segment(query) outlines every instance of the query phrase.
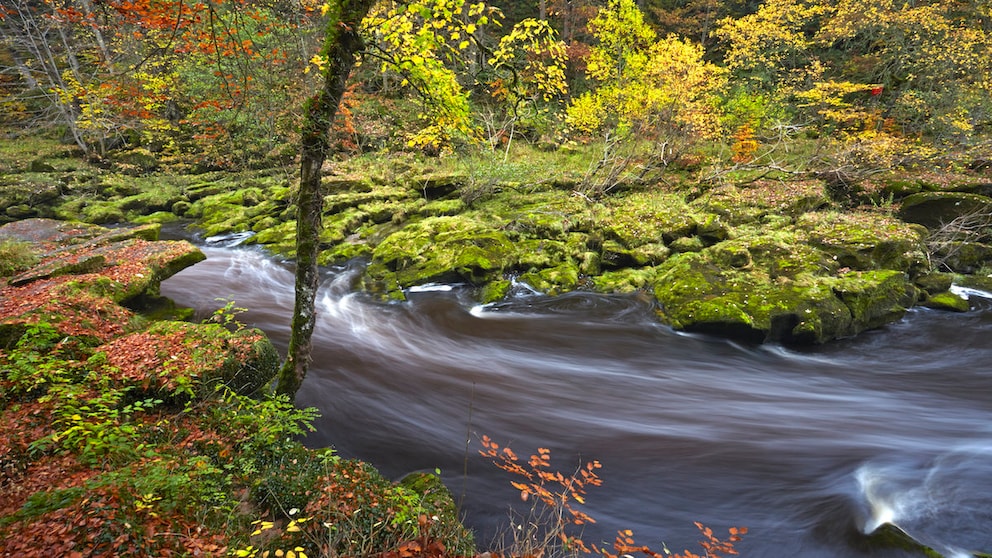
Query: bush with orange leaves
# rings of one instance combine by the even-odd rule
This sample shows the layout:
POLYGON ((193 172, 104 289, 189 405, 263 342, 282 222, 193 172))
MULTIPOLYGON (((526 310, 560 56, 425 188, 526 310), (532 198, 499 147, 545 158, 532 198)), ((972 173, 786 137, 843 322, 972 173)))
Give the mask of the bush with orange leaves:
POLYGON ((723 540, 714 535, 713 530, 698 522, 694 523, 704 538, 699 542, 704 554, 697 554, 687 550, 673 555, 666 547, 661 554, 652 550, 647 546, 636 544, 631 530, 618 531, 612 550, 585 543, 580 536, 569 534, 570 528, 596 522, 593 518, 575 506, 584 504, 587 487, 601 486, 602 481, 595 470, 602 468, 599 461, 589 461, 567 476, 551 468, 549 448, 540 448, 524 464, 509 447, 502 447, 484 434, 481 441, 483 448, 479 454, 492 460, 497 467, 521 478, 523 482, 511 481, 511 485, 518 490, 523 501, 532 501, 533 505, 527 516, 517 514, 511 515, 510 535, 511 541, 501 554, 509 557, 548 558, 555 556, 575 556, 581 554, 597 554, 605 558, 619 558, 639 553, 652 558, 718 558, 739 553, 734 546, 748 530, 744 527, 731 527, 727 538, 723 540))

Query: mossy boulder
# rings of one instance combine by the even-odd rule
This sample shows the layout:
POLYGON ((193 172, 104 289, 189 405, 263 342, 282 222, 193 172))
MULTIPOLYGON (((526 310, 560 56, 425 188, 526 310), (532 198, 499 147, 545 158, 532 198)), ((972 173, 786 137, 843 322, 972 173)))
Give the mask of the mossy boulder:
POLYGON ((884 523, 863 538, 860 545, 866 550, 898 550, 907 551, 926 558, 945 558, 942 554, 916 539, 897 525, 890 523, 884 523))
POLYGON ((915 278, 914 284, 927 294, 935 294, 947 291, 951 288, 954 280, 954 275, 950 273, 932 272, 915 278))
POLYGON ((943 292, 934 294, 926 297, 922 304, 927 307, 936 309, 960 312, 966 312, 971 309, 968 300, 950 291, 943 292))
POLYGON ((772 332, 772 319, 781 314, 802 314, 802 305, 808 305, 813 293, 822 294, 822 288, 817 291, 810 288, 797 292, 796 285, 773 281, 765 272, 758 270, 746 271, 721 267, 708 251, 678 254, 657 268, 652 284, 653 292, 659 304, 659 314, 663 320, 678 329, 722 334, 758 342, 777 336, 785 336, 780 332, 772 332))
POLYGON ((895 270, 879 270, 862 272, 852 271, 833 280, 832 286, 835 293, 850 310, 852 318, 850 335, 889 323, 902 317, 908 307, 913 305, 917 297, 915 289, 908 281, 905 273, 895 270))
POLYGON ((805 214, 796 220, 795 229, 800 232, 803 241, 828 254, 841 266, 854 270, 893 269, 917 275, 923 272, 928 266, 927 250, 924 241, 927 232, 915 226, 891 218, 869 213, 852 211, 847 213, 827 212, 805 214))
POLYGON ((490 282, 480 289, 477 297, 481 303, 486 304, 499 301, 506 297, 509 293, 513 286, 512 281, 505 279, 490 282))
POLYGON ((604 203, 606 210, 599 223, 599 228, 605 238, 615 239, 625 246, 634 247, 650 243, 661 243, 669 244, 676 239, 693 235, 702 220, 711 224, 704 229, 722 237, 722 223, 717 219, 698 215, 686 202, 683 194, 664 192, 631 192, 609 199, 604 203))
POLYGON ((466 282, 477 285, 500 278, 504 271, 517 262, 513 245, 504 233, 466 217, 435 217, 412 223, 386 237, 372 252, 372 261, 366 272, 365 284, 374 292, 385 293, 396 289, 433 282, 466 282))
POLYGON ((955 284, 962 287, 980 290, 992 293, 992 269, 984 268, 974 274, 968 275, 955 275, 955 284))
POLYGON ((576 289, 579 283, 580 277, 577 265, 569 263, 564 263, 556 266, 526 273, 521 275, 519 280, 544 293, 552 295, 556 295, 576 289))
POLYGON ((902 272, 894 270, 851 272, 838 277, 802 273, 792 276, 770 274, 768 264, 761 261, 747 263, 742 247, 722 243, 698 253, 687 253, 674 256, 657 268, 651 283, 654 294, 660 305, 659 316, 678 329, 724 334, 757 342, 770 341, 821 343, 879 326, 899 318, 915 300, 915 290, 902 272))
POLYGON ((936 191, 938 192, 922 192, 911 195, 904 199, 898 212, 898 217, 906 221, 920 224, 932 230, 936 229, 964 215, 992 211, 992 198, 976 194, 960 192, 936 191))
POLYGON ((940 262, 941 266, 953 272, 969 274, 973 273, 992 262, 992 244, 976 242, 951 241, 939 244, 934 251, 933 256, 935 260, 940 262))
POLYGON ((590 279, 593 287, 597 292, 612 294, 617 293, 629 293, 648 288, 654 280, 657 272, 655 267, 624 269, 613 271, 606 271, 590 279))

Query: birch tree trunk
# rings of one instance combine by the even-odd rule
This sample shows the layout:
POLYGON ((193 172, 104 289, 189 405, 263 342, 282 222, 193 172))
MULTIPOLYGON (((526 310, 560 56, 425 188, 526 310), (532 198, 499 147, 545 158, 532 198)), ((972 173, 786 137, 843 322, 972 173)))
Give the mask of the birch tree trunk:
POLYGON ((318 284, 318 256, 322 226, 323 192, 321 185, 321 170, 330 149, 329 133, 340 103, 357 53, 364 47, 359 32, 360 23, 376 0, 339 0, 329 2, 325 39, 321 54, 326 60, 323 72, 323 87, 305 104, 302 134, 300 181, 297 203, 295 299, 291 335, 287 358, 280 371, 276 391, 294 398, 305 377, 310 363, 315 316, 315 306, 318 284))

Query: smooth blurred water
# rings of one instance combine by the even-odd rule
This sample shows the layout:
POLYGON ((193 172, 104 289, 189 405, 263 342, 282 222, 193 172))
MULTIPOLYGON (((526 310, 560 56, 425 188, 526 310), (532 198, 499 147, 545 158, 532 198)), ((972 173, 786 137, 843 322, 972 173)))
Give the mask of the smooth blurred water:
MULTIPOLYGON (((590 490, 585 511, 599 521, 584 531, 587 542, 611 541, 617 529, 633 528, 639 543, 698 551, 696 520, 720 534, 733 525, 751 530, 737 548, 747 557, 810 557, 913 556, 903 551, 871 548, 863 534, 886 521, 894 522, 921 541, 948 554, 992 548, 992 303, 985 293, 969 292, 973 310, 964 314, 914 309, 898 324, 822 347, 747 346, 716 338, 679 334, 655 322, 649 301, 635 296, 609 297, 579 293, 549 299, 523 289, 510 303, 475 308, 459 289, 446 286, 417 289, 405 304, 379 304, 351 291, 356 270, 327 271, 320 301, 312 369, 298 395, 298 404, 318 407, 322 413, 309 445, 334 445, 342 455, 362 457, 397 479, 410 471, 439 468, 483 545, 506 524, 509 505, 522 506, 506 475, 477 454, 483 433, 527 456, 538 447, 551 447, 554 464, 567 474, 584 460, 599 459, 604 486, 590 490)), ((250 310, 241 319, 266 331, 281 350, 285 348, 294 294, 291 268, 250 249, 204 247, 209 259, 162 283, 162 294, 208 315, 228 298, 250 310)))

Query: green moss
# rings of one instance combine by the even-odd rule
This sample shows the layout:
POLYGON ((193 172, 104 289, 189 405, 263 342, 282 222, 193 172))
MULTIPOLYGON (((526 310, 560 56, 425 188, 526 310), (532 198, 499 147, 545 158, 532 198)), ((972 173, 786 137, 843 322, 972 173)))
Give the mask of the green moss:
POLYGON ((634 247, 644 244, 661 242, 670 243, 680 237, 690 236, 697 227, 699 220, 695 213, 686 203, 682 195, 658 191, 650 192, 634 192, 608 199, 605 203, 607 211, 600 224, 605 236, 614 238, 626 246, 634 247))
POLYGON ((593 287, 596 291, 609 294, 616 293, 628 293, 647 288, 654 280, 656 272, 655 268, 641 268, 637 269, 625 269, 613 271, 608 271, 592 278, 593 287))
POLYGON ((328 246, 341 242, 354 233, 370 218, 370 214, 358 208, 349 208, 336 214, 325 216, 324 221, 324 229, 321 233, 320 240, 323 245, 328 246))
POLYGON ((915 272, 924 268, 927 261, 926 251, 920 229, 912 225, 871 213, 860 213, 856 212, 842 213, 829 212, 803 215, 796 222, 796 230, 806 242, 830 255, 840 266, 856 270, 891 269, 907 272, 915 272))
POLYGON ((439 200, 427 203, 420 207, 419 212, 425 216, 451 216, 456 215, 466 210, 466 204, 460 199, 453 199, 451 200, 439 200))
POLYGON ((587 229, 593 218, 592 213, 593 209, 568 193, 554 190, 536 190, 516 189, 507 187, 483 201, 476 204, 478 212, 487 216, 494 222, 506 223, 506 228, 526 238, 562 240, 570 231, 587 229))
POLYGON ((375 186, 370 185, 368 190, 355 191, 347 189, 324 196, 324 209, 326 213, 336 213, 349 208, 353 208, 363 204, 368 204, 378 202, 397 201, 411 199, 416 199, 409 190, 399 187, 375 186))
POLYGON ((40 255, 35 249, 32 243, 11 238, 4 238, 0 237, 0 277, 8 277, 25 270, 38 262, 40 255))
POLYGON ((894 270, 878 270, 880 271, 850 272, 833 280, 832 285, 836 295, 849 307, 852 318, 852 328, 857 332, 877 327, 901 318, 907 307, 911 306, 916 298, 914 287, 909 283, 905 274, 894 270))
POLYGON ((169 211, 159 211, 151 214, 139 217, 133 219, 132 222, 137 224, 158 223, 170 223, 179 220, 179 216, 169 211))
POLYGON ((579 272, 577 266, 573 264, 565 263, 557 266, 523 274, 518 279, 537 290, 551 295, 555 295, 577 289, 579 281, 579 272))
POLYGON ((82 207, 81 218, 84 222, 96 224, 110 224, 123 222, 126 220, 124 213, 121 209, 115 202, 101 201, 95 201, 89 203, 82 207))
POLYGON ((885 523, 866 537, 865 543, 869 548, 886 549, 898 549, 917 553, 927 558, 943 558, 943 555, 931 548, 918 541, 899 527, 890 523, 885 523))
POLYGON ((925 292, 931 294, 941 293, 950 289, 954 280, 954 275, 949 273, 932 272, 918 277, 914 280, 915 284, 925 292))
POLYGON ((711 244, 723 241, 728 239, 730 235, 729 229, 722 221, 720 215, 712 214, 702 215, 699 219, 695 229, 695 234, 705 242, 711 244))
POLYGON ((715 245, 709 252, 710 255, 717 264, 724 268, 746 268, 752 265, 752 258, 746 242, 725 241, 715 245))
POLYGON ((706 247, 706 243, 699 236, 688 236, 675 239, 668 245, 672 252, 679 253, 700 252, 706 247))
POLYGON ((516 241, 514 245, 517 252, 516 260, 520 269, 526 270, 556 266, 567 261, 570 256, 569 248, 564 242, 553 240, 528 240, 516 241))
POLYGON ((977 271, 971 275, 955 275, 955 283, 963 287, 979 289, 988 292, 992 292, 992 269, 985 267, 977 271))
POLYGON ((356 258, 367 258, 372 256, 372 248, 368 244, 360 242, 353 243, 349 242, 337 243, 332 249, 322 251, 318 259, 319 265, 329 265, 337 263, 341 263, 356 258))
POLYGON ((492 281, 485 285, 479 293, 478 298, 481 303, 486 304, 504 299, 509 292, 512 286, 512 281, 503 279, 492 281))
POLYGON ((178 202, 185 201, 178 187, 170 184, 160 184, 147 191, 131 196, 125 197, 117 202, 119 207, 126 212, 132 212, 138 215, 145 215, 160 211, 171 211, 173 205, 178 202))
POLYGON ((923 303, 924 306, 931 308, 961 312, 967 312, 970 308, 969 301, 949 291, 929 295, 923 303))
MULTIPOLYGON (((401 222, 407 219, 408 216, 417 212, 419 208, 424 206, 427 203, 421 199, 415 199, 413 200, 395 200, 375 201, 358 205, 357 209, 367 215, 372 222, 378 224, 390 222, 401 222)), ((340 212, 342 213, 355 213, 354 209, 349 208, 340 212)))
POLYGON ((722 265, 711 259, 715 247, 702 252, 676 255, 657 268, 657 274, 652 282, 654 294, 660 305, 663 319, 679 329, 719 332, 755 340, 778 340, 795 342, 818 343, 852 334, 887 323, 901 316, 913 290, 902 273, 895 271, 852 273, 842 278, 825 277, 803 274, 793 279, 785 277, 773 278, 755 265, 750 269, 739 269, 722 265))
POLYGON ((386 237, 373 251, 373 261, 366 271, 371 283, 386 286, 392 284, 405 287, 437 281, 466 281, 478 285, 499 277, 503 271, 515 264, 513 246, 503 232, 490 229, 469 218, 461 217, 436 217, 412 223, 386 237))

